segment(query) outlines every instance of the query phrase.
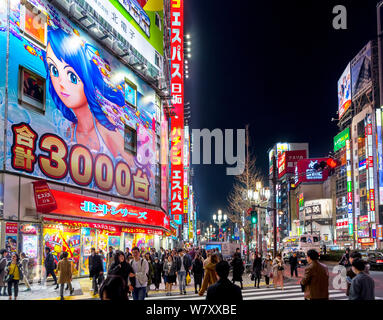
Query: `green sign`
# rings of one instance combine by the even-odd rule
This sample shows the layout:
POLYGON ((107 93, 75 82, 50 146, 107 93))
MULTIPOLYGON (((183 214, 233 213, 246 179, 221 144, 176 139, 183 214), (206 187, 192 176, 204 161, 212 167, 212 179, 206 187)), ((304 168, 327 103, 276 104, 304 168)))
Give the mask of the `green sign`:
POLYGON ((342 148, 346 145, 346 141, 350 139, 350 130, 351 129, 347 128, 334 137, 334 152, 342 148))

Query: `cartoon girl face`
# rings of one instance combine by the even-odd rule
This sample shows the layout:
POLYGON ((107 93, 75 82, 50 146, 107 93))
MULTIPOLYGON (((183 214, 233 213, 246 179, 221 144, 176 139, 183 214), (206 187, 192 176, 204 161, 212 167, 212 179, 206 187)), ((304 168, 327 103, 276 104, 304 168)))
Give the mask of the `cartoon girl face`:
POLYGON ((78 75, 74 69, 64 61, 58 59, 51 48, 50 44, 48 44, 47 51, 47 62, 49 70, 50 77, 53 86, 57 94, 66 107, 71 109, 75 109, 87 105, 87 99, 84 92, 84 86, 83 82, 78 75))

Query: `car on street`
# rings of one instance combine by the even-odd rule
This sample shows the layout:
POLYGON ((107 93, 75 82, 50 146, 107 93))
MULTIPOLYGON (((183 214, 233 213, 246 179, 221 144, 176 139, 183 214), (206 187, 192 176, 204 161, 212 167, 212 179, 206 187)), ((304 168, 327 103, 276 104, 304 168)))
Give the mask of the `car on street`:
POLYGON ((383 255, 381 252, 377 251, 361 251, 362 259, 367 262, 370 266, 371 271, 373 269, 383 270, 383 255))
POLYGON ((289 260, 291 256, 295 253, 297 254, 298 262, 298 266, 303 266, 307 265, 307 263, 306 254, 302 251, 296 251, 294 252, 289 252, 284 255, 283 259, 285 263, 289 263, 289 260))

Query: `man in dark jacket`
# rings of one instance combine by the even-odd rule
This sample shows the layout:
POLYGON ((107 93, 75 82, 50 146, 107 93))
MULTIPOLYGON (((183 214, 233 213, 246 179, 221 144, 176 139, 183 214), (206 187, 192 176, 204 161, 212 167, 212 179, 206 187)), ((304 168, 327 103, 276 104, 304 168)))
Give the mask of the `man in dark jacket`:
POLYGON ((375 295, 374 290, 375 288, 374 281, 369 275, 364 272, 365 268, 365 262, 360 259, 354 259, 352 263, 352 269, 356 276, 352 280, 350 289, 349 300, 375 300, 375 295))
POLYGON ((339 265, 342 265, 346 267, 346 268, 350 268, 351 266, 350 259, 349 261, 350 255, 350 249, 348 248, 346 248, 346 252, 345 253, 342 257, 339 263, 339 265))
POLYGON ((189 274, 191 267, 191 261, 188 255, 185 255, 185 251, 183 249, 179 249, 179 255, 176 261, 177 272, 179 283, 180 294, 182 294, 186 295, 186 276, 188 272, 189 274))
POLYGON ((298 261, 297 255, 296 253, 292 253, 294 254, 290 256, 289 260, 291 275, 292 278, 295 270, 295 276, 298 277, 298 269, 297 271, 298 261))
POLYGON ((103 263, 101 258, 96 252, 95 248, 91 248, 91 254, 89 257, 89 275, 92 279, 92 289, 94 290, 94 294, 95 296, 98 292, 98 278, 103 275, 103 263))
MULTIPOLYGON (((349 278, 347 282, 347 286, 346 295, 349 296, 350 289, 351 285, 351 280, 357 275, 353 272, 353 268, 349 268, 351 269, 347 270, 346 275, 349 278)), ((352 264, 354 260, 358 259, 362 259, 362 258, 361 254, 357 251, 354 251, 350 253, 349 258, 350 263, 352 264)), ((366 264, 365 266, 364 273, 369 274, 369 264, 366 264)))
POLYGON ((242 295, 240 287, 230 282, 228 278, 230 267, 227 261, 220 261, 215 267, 218 280, 217 283, 213 284, 208 288, 207 293, 206 300, 213 302, 217 302, 221 303, 222 301, 226 301, 230 300, 230 302, 235 302, 242 301, 242 295))
POLYGON ((51 252, 49 247, 46 247, 45 250, 46 255, 45 256, 44 264, 46 271, 46 278, 44 279, 47 279, 49 275, 52 275, 52 277, 54 281, 54 285, 56 285, 55 289, 58 289, 59 286, 58 285, 56 276, 54 271, 56 266, 55 265, 54 257, 53 256, 51 252))

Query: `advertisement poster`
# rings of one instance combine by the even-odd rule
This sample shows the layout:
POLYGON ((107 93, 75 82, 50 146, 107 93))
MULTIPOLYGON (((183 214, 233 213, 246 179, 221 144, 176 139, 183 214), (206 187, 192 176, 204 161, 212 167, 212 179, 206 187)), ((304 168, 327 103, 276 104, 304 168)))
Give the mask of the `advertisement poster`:
POLYGON ((106 255, 108 251, 108 237, 107 232, 103 231, 98 231, 97 238, 97 248, 98 250, 102 250, 104 257, 103 262, 103 266, 105 272, 106 270, 106 255))
POLYGON ((24 252, 28 258, 36 259, 38 256, 38 246, 39 248, 38 241, 38 236, 34 235, 23 235, 22 242, 22 252, 24 252))
POLYGON ((68 258, 72 261, 74 268, 73 275, 77 275, 78 274, 80 259, 80 229, 64 227, 63 238, 63 251, 68 252, 68 258))
POLYGON ((120 250, 120 236, 109 236, 108 239, 108 246, 112 246, 115 250, 120 250))
POLYGON ((95 247, 96 241, 96 234, 95 229, 91 228, 82 228, 81 231, 81 260, 80 269, 81 267, 80 274, 81 276, 88 275, 89 273, 89 261, 88 259, 91 254, 91 247, 95 247))
MULTIPOLYGON (((6 169, 12 171, 44 179, 77 186, 158 205, 160 199, 155 190, 155 177, 157 173, 155 169, 155 156, 157 149, 155 129, 158 108, 155 104, 155 91, 131 70, 93 41, 87 33, 77 27, 47 2, 31 0, 23 4, 17 1, 11 1, 10 19, 10 50, 18 53, 9 59, 9 106, 7 124, 9 133, 7 141, 6 169), (28 83, 19 81, 19 73, 22 69, 45 79, 46 85, 39 89, 41 95, 45 95, 44 103, 34 103, 33 108, 20 101, 19 92, 23 92, 28 83), (42 11, 46 17, 46 22, 41 25, 41 39, 38 41, 23 28, 26 22, 24 13, 32 7, 42 11), (135 135, 137 143, 134 150, 124 148, 125 132, 135 135), (130 98, 125 96, 126 86, 135 91, 136 105, 132 106, 130 98)), ((6 41, 5 28, 0 28, 0 41, 6 41)))
POLYGON ((133 246, 134 240, 134 234, 125 234, 125 246, 124 251, 127 248, 132 249, 134 245, 133 246))
POLYGON ((344 71, 338 82, 338 106, 339 120, 351 105, 351 71, 350 64, 348 64, 348 65, 344 71))
MULTIPOLYGON (((62 251, 63 245, 63 239, 62 234, 60 229, 60 226, 54 225, 45 225, 43 229, 43 248, 44 248, 48 247, 53 256, 55 262, 58 264, 59 258, 62 251)), ((44 254, 45 256, 45 252, 44 250, 44 254)))
POLYGON ((361 92, 362 92, 370 85, 372 80, 371 63, 371 42, 369 42, 358 54, 351 62, 351 70, 352 92, 352 96, 355 97, 361 92))

